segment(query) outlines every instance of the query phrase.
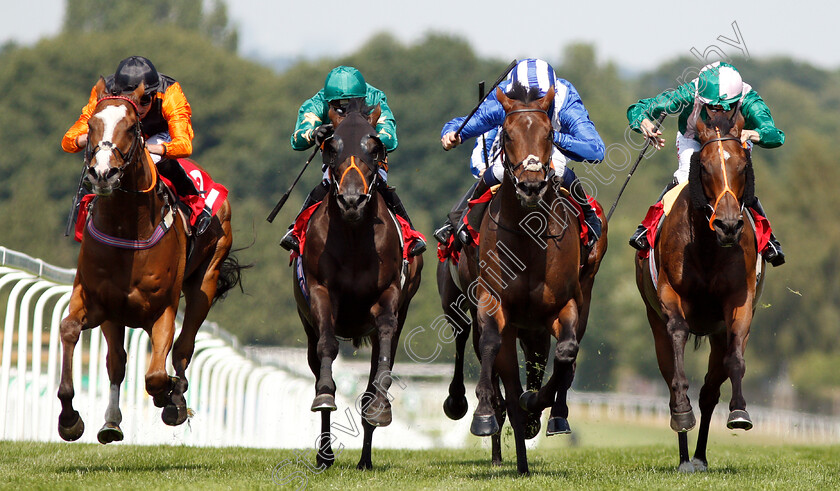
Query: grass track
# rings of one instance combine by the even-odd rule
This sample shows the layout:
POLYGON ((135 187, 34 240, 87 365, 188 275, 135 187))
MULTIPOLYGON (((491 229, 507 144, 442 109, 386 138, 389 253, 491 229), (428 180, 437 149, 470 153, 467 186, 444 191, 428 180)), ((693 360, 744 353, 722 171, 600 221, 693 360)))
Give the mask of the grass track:
POLYGON ((280 489, 273 478, 280 481, 296 472, 300 479, 290 479, 282 489, 293 489, 306 480, 307 489, 387 489, 400 491, 418 489, 492 489, 496 490, 537 489, 840 489, 840 446, 773 446, 732 444, 716 445, 709 449, 710 471, 702 474, 684 475, 676 472, 676 445, 653 445, 625 447, 543 448, 528 451, 532 476, 517 477, 512 451, 506 449, 504 465, 498 468, 489 466, 489 451, 479 446, 467 449, 414 451, 373 449, 374 471, 360 472, 355 469, 360 450, 343 450, 332 468, 319 475, 295 460, 295 451, 234 448, 199 448, 189 447, 0 442, 0 485, 5 489, 102 489, 106 487, 126 489, 280 489))

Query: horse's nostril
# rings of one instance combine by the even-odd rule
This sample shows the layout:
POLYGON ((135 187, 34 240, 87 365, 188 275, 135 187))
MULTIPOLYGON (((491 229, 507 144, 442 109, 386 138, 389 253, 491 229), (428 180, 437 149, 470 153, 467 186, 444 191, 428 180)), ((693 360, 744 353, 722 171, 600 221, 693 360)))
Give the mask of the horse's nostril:
POLYGON ((108 172, 106 174, 106 179, 110 179, 117 175, 119 171, 119 169, 112 167, 113 168, 109 168, 108 172))

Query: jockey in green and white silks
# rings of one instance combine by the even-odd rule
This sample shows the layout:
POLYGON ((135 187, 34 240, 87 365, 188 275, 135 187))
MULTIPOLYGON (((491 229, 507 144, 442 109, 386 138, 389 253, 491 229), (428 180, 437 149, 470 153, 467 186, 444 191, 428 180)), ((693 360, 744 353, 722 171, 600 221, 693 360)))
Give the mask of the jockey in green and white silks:
MULTIPOLYGON (((330 122, 328 116, 331 107, 340 113, 345 110, 350 100, 363 98, 366 106, 380 106, 381 114, 375 126, 378 136, 388 152, 393 152, 398 146, 395 118, 389 106, 384 92, 367 83, 362 75, 355 67, 339 66, 329 72, 325 80, 324 87, 302 104, 299 110, 295 129, 290 138, 292 148, 301 151, 323 143, 333 132, 333 126, 330 122)), ((383 166, 379 171, 380 178, 378 190, 388 206, 392 211, 406 220, 414 228, 405 208, 393 188, 387 185, 387 171, 383 166)), ((323 180, 310 193, 305 200, 301 211, 322 200, 330 189, 330 173, 325 169, 323 180)), ((299 250, 299 241, 293 234, 293 223, 279 244, 288 250, 299 250)), ((422 238, 417 238, 410 252, 410 256, 418 255, 425 251, 426 245, 422 238)))
MULTIPOLYGON (((663 194, 676 185, 688 180, 691 155, 700 149, 700 144, 696 137, 696 123, 699 117, 705 120, 712 112, 723 111, 732 116, 739 110, 745 120, 740 140, 751 149, 753 144, 766 148, 780 147, 785 141, 785 134, 776 127, 768 106, 759 95, 749 84, 743 82, 741 75, 735 67, 725 62, 715 62, 704 67, 695 79, 676 88, 667 90, 654 97, 640 100, 628 108, 627 115, 630 127, 650 139, 656 148, 663 148, 665 141, 652 121, 658 119, 662 113, 679 114, 676 141, 678 168, 674 175, 674 181, 667 186, 663 194)), ((784 255, 775 236, 771 236, 769 245, 762 253, 767 261, 776 266, 784 263, 784 255)), ((645 235, 646 230, 641 224, 630 240, 630 245, 641 250, 649 247, 645 235)), ((757 198, 753 209, 767 217, 757 198)))

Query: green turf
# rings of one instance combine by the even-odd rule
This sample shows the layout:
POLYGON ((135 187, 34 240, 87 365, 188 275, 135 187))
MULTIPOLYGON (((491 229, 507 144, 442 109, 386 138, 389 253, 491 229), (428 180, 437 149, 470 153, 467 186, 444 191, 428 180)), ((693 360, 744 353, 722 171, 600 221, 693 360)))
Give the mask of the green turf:
POLYGON ((307 489, 387 489, 400 491, 418 489, 598 489, 840 489, 840 446, 799 446, 736 444, 714 444, 709 451, 710 467, 708 472, 688 475, 676 472, 676 441, 672 444, 617 447, 597 447, 551 448, 545 445, 529 452, 531 476, 517 476, 512 450, 506 447, 504 464, 500 467, 490 467, 488 450, 478 443, 466 449, 414 451, 373 449, 374 471, 361 472, 355 469, 360 450, 343 450, 332 468, 319 474, 295 459, 295 451, 234 448, 204 448, 169 446, 91 445, 85 444, 0 442, 0 485, 5 489, 103 489, 107 487, 130 489, 279 489, 278 483, 289 477, 283 489, 292 489, 305 482, 307 489))

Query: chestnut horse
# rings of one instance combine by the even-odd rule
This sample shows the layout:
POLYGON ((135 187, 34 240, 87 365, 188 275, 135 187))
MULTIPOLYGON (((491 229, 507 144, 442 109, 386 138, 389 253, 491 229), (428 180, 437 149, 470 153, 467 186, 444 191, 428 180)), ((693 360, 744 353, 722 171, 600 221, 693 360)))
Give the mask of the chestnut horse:
POLYGON ((750 157, 742 146, 739 137, 745 119, 739 113, 733 122, 720 114, 708 123, 698 120, 697 131, 702 147, 693 155, 688 186, 683 188, 663 222, 658 240, 653 251, 657 279, 653 280, 648 260, 637 256, 635 261, 637 285, 645 304, 654 339, 659 368, 670 390, 671 428, 678 433, 680 471, 707 470, 706 446, 710 421, 720 396, 720 386, 728 378, 733 386, 727 428, 749 430, 753 425, 747 412, 741 384, 745 371, 744 352, 756 303, 763 285, 763 274, 757 282, 757 261, 763 261, 756 249, 756 236, 752 226, 744 226, 744 210, 754 199, 754 179, 750 157), (708 337, 711 349, 706 377, 699 394, 701 421, 694 459, 689 461, 686 435, 696 422, 687 394, 688 384, 684 370, 684 348, 690 334, 708 337))
POLYGON ((312 412, 321 412, 322 427, 316 461, 320 468, 330 467, 335 459, 331 446, 330 412, 337 410, 335 398, 336 387, 332 374, 332 365, 339 351, 338 337, 351 338, 357 347, 367 338, 372 346, 370 375, 365 393, 361 397, 361 413, 364 432, 363 450, 357 469, 372 469, 371 453, 372 433, 376 427, 390 425, 392 418, 388 390, 392 382, 391 370, 409 304, 419 285, 423 259, 419 256, 404 264, 400 228, 377 190, 380 178, 379 170, 386 162, 386 150, 373 129, 381 113, 379 106, 366 107, 359 101, 352 101, 346 111, 339 115, 331 108, 329 117, 335 126, 335 134, 322 145, 323 159, 332 177, 331 190, 312 215, 307 228, 301 261, 308 292, 303 291, 296 278, 294 289, 298 312, 308 338, 308 363, 316 379, 316 394, 311 407, 312 412))
POLYGON ((466 411, 463 382, 463 351, 471 328, 463 310, 470 309, 474 331, 474 347, 481 363, 481 371, 476 391, 478 401, 470 431, 477 436, 493 436, 493 463, 501 462, 499 441, 500 421, 507 414, 514 432, 518 472, 529 473, 524 440, 537 435, 542 409, 552 406, 547 435, 568 433, 566 394, 572 382, 579 342, 584 334, 594 278, 606 249, 606 232, 589 253, 582 258, 578 217, 567 202, 568 194, 559 184, 551 169, 553 130, 547 112, 554 99, 553 87, 543 98, 519 85, 509 96, 497 89, 497 97, 507 114, 502 128, 505 176, 482 221, 479 247, 467 246, 458 265, 457 284, 446 262, 439 267, 438 283, 444 310, 453 322, 456 334, 456 371, 444 409, 452 419, 460 418, 466 411), (522 393, 516 349, 517 338, 521 343, 525 356, 529 392, 522 393), (546 386, 540 387, 551 346, 551 335, 557 340, 553 374, 546 386), (543 235, 534 236, 524 231, 522 224, 536 217, 546 225, 543 235), (499 388, 499 377, 504 385, 504 401, 499 388))
POLYGON ((145 329, 151 340, 151 360, 145 376, 146 389, 162 412, 162 420, 170 426, 185 422, 188 413, 184 396, 188 383, 185 372, 193 353, 195 337, 213 302, 239 283, 241 268, 234 257, 229 255, 232 243, 230 205, 224 202, 206 233, 195 238, 191 254, 187 257, 188 239, 183 221, 176 213, 157 175, 156 167, 144 146, 137 106, 143 93, 143 85, 127 96, 112 96, 105 93, 105 81, 101 78, 95 88, 99 101, 89 121, 89 144, 85 157, 87 169, 85 179, 96 195, 90 211, 81 246, 68 315, 60 323, 63 352, 61 379, 58 394, 62 407, 57 431, 64 440, 75 441, 84 433, 84 422, 72 404, 74 393, 72 372, 74 348, 83 330, 100 326, 108 346, 106 363, 110 384, 110 396, 103 427, 98 431, 98 439, 102 444, 123 440, 119 405, 120 387, 125 375, 126 354, 124 344, 125 326, 145 329), (186 301, 182 329, 173 347, 175 320, 181 293, 186 301), (174 377, 167 374, 165 362, 171 348, 174 377), (98 231, 95 237, 91 235, 91 229, 98 231))

